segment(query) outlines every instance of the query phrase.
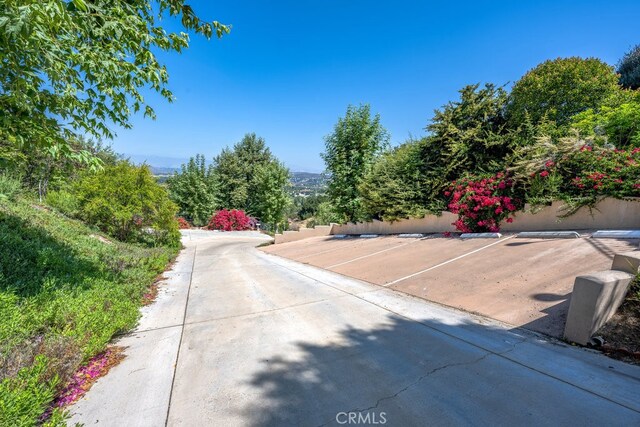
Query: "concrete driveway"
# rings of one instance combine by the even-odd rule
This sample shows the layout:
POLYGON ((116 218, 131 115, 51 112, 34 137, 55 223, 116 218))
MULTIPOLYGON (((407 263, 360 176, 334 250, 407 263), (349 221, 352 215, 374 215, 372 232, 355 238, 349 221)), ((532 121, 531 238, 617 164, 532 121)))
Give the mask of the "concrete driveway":
POLYGON ((125 360, 97 383, 71 410, 73 422, 104 426, 281 426, 370 425, 408 426, 441 425, 640 425, 640 367, 627 365, 584 350, 549 341, 528 332, 421 300, 387 288, 355 280, 321 269, 260 252, 253 248, 265 238, 251 233, 218 233, 191 231, 185 233, 185 248, 161 289, 158 301, 145 309, 138 329, 117 343, 127 347, 125 360))

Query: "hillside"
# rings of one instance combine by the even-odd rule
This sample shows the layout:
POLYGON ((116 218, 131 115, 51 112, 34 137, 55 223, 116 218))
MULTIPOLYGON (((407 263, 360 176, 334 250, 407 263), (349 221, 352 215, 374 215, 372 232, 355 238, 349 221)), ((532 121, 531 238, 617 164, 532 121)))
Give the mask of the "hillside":
MULTIPOLYGON (((34 425, 50 404, 54 396, 83 362, 103 350, 112 337, 133 327, 137 321, 144 294, 156 277, 176 254, 177 250, 165 248, 149 248, 138 245, 112 241, 81 222, 70 219, 45 207, 35 205, 25 199, 14 202, 0 202, 0 279, 0 414, 0 425, 34 425)), ((56 410, 52 423, 60 422, 60 411, 56 410)))
POLYGON ((325 174, 304 172, 292 172, 290 181, 291 183, 291 193, 295 196, 299 195, 308 196, 325 192, 327 184, 327 177, 325 174))

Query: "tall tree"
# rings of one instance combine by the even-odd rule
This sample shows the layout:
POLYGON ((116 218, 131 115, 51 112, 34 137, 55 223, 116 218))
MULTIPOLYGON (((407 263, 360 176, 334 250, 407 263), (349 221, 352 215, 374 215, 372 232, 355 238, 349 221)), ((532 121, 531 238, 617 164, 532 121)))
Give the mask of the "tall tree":
POLYGON ((372 117, 369 104, 356 107, 350 105, 347 109, 345 117, 339 119, 334 128, 333 132, 325 137, 325 152, 321 154, 330 175, 327 193, 337 212, 343 217, 344 221, 357 221, 365 218, 365 214, 362 208, 362 198, 359 186, 365 175, 371 168, 376 157, 388 147, 389 134, 381 124, 379 113, 372 117))
POLYGON ((5 0, 0 3, 0 148, 0 154, 9 152, 8 145, 38 145, 48 147, 65 144, 73 136, 85 134, 99 138, 113 136, 112 125, 130 128, 130 115, 140 110, 147 116, 154 116, 153 108, 145 101, 141 90, 152 89, 170 102, 174 97, 167 87, 169 73, 156 56, 159 50, 180 52, 188 46, 189 35, 184 32, 167 32, 159 23, 166 16, 180 18, 183 27, 209 38, 214 34, 219 37, 228 32, 229 28, 217 22, 203 22, 184 0, 137 0, 121 1, 99 0, 5 0))
POLYGON ((640 44, 634 47, 622 57, 617 66, 617 71, 620 76, 619 81, 623 87, 635 90, 640 88, 640 44))
POLYGON ((207 167, 204 155, 197 154, 195 158, 192 157, 187 164, 182 165, 180 173, 176 173, 168 180, 169 192, 170 197, 179 206, 179 214, 189 220, 196 226, 201 226, 205 225, 218 206, 216 178, 213 169, 211 165, 207 167))
POLYGON ((254 176, 257 169, 273 161, 274 157, 266 146, 264 139, 253 133, 245 135, 241 141, 234 145, 232 149, 225 148, 214 160, 214 168, 218 183, 219 200, 221 207, 232 209, 241 209, 250 211, 256 193, 254 176))
POLYGON ((258 166, 255 170, 253 190, 254 194, 250 211, 254 214, 259 217, 263 224, 267 224, 269 229, 276 232, 280 231, 286 219, 286 211, 291 202, 291 198, 286 190, 290 184, 290 174, 288 169, 281 163, 276 160, 273 160, 263 165, 258 166))

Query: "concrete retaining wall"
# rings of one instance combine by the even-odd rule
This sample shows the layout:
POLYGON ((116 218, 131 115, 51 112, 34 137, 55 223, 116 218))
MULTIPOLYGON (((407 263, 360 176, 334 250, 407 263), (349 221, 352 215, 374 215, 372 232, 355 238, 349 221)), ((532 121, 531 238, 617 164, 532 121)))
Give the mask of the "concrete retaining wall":
MULTIPOLYGON (((640 229, 640 199, 621 200, 609 198, 602 200, 593 210, 585 206, 572 215, 566 218, 560 217, 567 212, 564 203, 559 201, 536 212, 517 212, 512 223, 503 223, 500 231, 548 231, 571 230, 606 229, 640 229)), ((444 211, 441 216, 429 215, 423 218, 416 218, 390 222, 375 221, 363 223, 338 225, 333 226, 332 234, 386 234, 451 232, 456 231, 452 223, 457 219, 457 215, 444 211)))
POLYGON ((527 212, 517 212, 512 223, 505 223, 501 225, 501 231, 541 231, 564 230, 607 229, 635 229, 640 228, 640 200, 636 199, 628 200, 621 200, 609 198, 603 200, 593 209, 584 207, 574 214, 566 218, 560 217, 567 212, 563 202, 555 202, 551 205, 535 213, 527 212))
MULTIPOLYGON (((640 229, 640 199, 621 200, 608 198, 603 200, 593 210, 585 207, 565 219, 560 217, 567 212, 563 202, 556 202, 534 213, 530 212, 517 212, 512 223, 503 223, 500 231, 548 231, 571 230, 606 229, 640 229)), ((286 231, 281 235, 276 235, 274 243, 282 243, 304 239, 309 237, 324 236, 335 234, 357 235, 364 234, 399 234, 455 232, 456 228, 451 224, 457 219, 457 215, 444 211, 441 216, 429 215, 423 218, 413 218, 392 222, 374 221, 362 223, 334 224, 330 226, 318 226, 314 229, 307 229, 303 228, 298 231, 286 231)))
POLYGON ((429 215, 423 218, 415 218, 391 222, 386 222, 375 220, 370 222, 360 223, 351 223, 340 225, 335 225, 331 234, 399 234, 422 233, 435 233, 449 231, 456 231, 452 223, 457 219, 457 215, 447 212, 443 212, 441 216, 429 215))
POLYGON ((333 225, 326 226, 317 226, 314 228, 302 228, 298 231, 286 231, 282 234, 275 234, 275 244, 283 243, 300 240, 312 237, 330 236, 328 235, 332 234, 336 234, 331 232, 333 225))

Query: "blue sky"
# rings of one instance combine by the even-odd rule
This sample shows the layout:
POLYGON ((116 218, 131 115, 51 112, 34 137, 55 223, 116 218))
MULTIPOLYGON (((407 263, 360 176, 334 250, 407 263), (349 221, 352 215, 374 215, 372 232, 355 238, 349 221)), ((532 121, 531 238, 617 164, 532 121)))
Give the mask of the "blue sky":
MULTIPOLYGON (((221 40, 207 40, 193 35, 190 48, 181 54, 161 54, 170 74, 170 87, 178 100, 171 105, 152 95, 147 96, 157 113, 157 121, 134 116, 132 130, 119 130, 113 145, 116 150, 156 166, 175 166, 196 153, 203 153, 210 159, 223 148, 240 140, 245 133, 254 132, 263 137, 272 151, 294 171, 322 171, 323 138, 350 104, 369 103, 391 134, 393 144, 403 143, 410 135, 421 136, 435 109, 457 97, 457 90, 465 85, 479 82, 512 83, 537 64, 547 59, 570 56, 597 57, 612 65, 634 45, 640 43, 640 3, 633 1, 402 1, 385 2, 356 0, 296 1, 215 1, 193 0, 189 2, 200 16, 232 25, 232 32, 221 40)), ((167 22, 168 28, 178 28, 174 23, 167 22)))

